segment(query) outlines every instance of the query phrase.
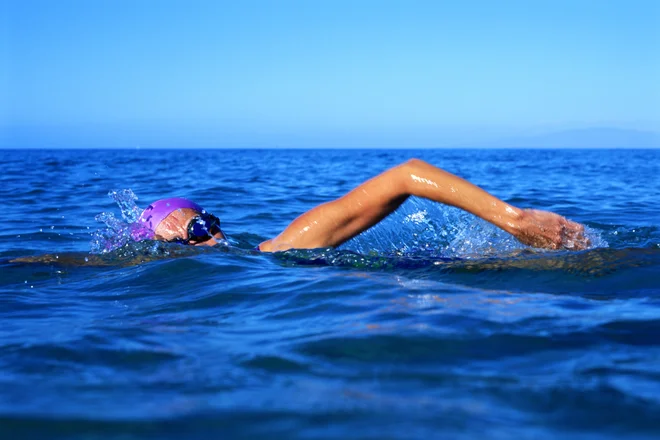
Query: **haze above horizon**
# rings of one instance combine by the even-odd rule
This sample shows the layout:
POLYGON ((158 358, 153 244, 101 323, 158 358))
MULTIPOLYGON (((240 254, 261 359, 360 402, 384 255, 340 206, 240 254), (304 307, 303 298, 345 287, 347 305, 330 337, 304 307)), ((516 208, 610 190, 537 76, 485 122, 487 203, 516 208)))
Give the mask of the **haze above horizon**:
POLYGON ((502 139, 544 138, 546 143, 565 139, 548 133, 582 133, 565 142, 579 142, 579 136, 612 136, 612 130, 582 130, 596 127, 617 128, 617 136, 628 133, 636 139, 652 139, 641 132, 660 133, 660 3, 649 0, 632 2, 566 1, 466 1, 459 4, 430 1, 262 1, 181 3, 172 1, 56 2, 30 1, 4 2, 0 9, 0 147, 415 147, 419 148, 470 145, 498 146, 502 139))

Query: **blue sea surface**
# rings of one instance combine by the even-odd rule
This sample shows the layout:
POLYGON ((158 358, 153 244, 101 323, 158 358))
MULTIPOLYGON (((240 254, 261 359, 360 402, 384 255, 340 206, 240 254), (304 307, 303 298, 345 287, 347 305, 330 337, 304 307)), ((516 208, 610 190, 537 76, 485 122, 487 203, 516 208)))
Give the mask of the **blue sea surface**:
POLYGON ((455 439, 660 438, 660 150, 88 150, 1 150, 0 315, 0 438, 99 439, 210 439, 215 438, 394 439, 440 438, 455 439), (296 216, 319 204, 339 197, 368 178, 415 156, 466 178, 516 206, 551 210, 585 224, 593 247, 580 252, 532 250, 491 225, 457 209, 413 197, 385 221, 339 248, 264 254, 253 250, 257 244, 280 233, 296 216), (122 210, 108 193, 123 201, 131 189, 141 209, 154 199, 177 196, 192 198, 220 218, 230 243, 209 248, 122 240, 122 210))

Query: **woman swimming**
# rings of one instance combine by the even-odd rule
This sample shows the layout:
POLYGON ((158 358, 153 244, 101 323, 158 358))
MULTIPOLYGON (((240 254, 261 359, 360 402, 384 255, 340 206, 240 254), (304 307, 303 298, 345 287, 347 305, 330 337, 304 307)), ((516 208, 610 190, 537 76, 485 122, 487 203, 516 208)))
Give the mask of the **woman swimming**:
MULTIPOLYGON (((580 250, 589 246, 583 226, 551 212, 529 209, 521 209, 504 202, 468 181, 418 159, 412 159, 363 183, 342 197, 320 205, 299 216, 277 236, 261 243, 257 248, 263 252, 332 247, 338 246, 373 226, 393 212, 410 196, 416 196, 457 207, 475 215, 510 233, 524 244, 540 248, 580 250)), ((220 220, 189 199, 162 199, 151 204, 141 215, 133 237, 137 240, 150 239, 178 242, 193 245, 213 245, 226 238, 220 227, 220 220)))

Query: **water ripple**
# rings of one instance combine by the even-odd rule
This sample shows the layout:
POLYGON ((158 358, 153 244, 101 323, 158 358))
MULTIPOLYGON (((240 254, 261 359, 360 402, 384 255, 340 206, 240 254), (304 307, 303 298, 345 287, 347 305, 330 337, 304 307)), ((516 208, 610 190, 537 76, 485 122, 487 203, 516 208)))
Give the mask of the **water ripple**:
POLYGON ((0 240, 0 437, 83 439, 91 438, 438 438, 656 438, 660 433, 660 233, 658 151, 585 151, 437 150, 411 151, 337 150, 115 151, 89 150, 87 156, 76 151, 1 152, 0 194, 8 207, 0 240), (595 247, 582 252, 551 252, 528 249, 486 223, 457 210, 414 198, 381 225, 338 248, 263 254, 253 250, 258 243, 279 233, 291 220, 314 205, 342 195, 367 178, 414 155, 472 180, 513 204, 555 210, 587 225, 595 247), (140 208, 158 197, 189 196, 219 216, 230 235, 230 244, 205 249, 153 242, 128 243, 104 254, 90 255, 90 236, 100 225, 93 219, 101 212, 120 214, 107 192, 117 188, 132 188, 140 208))

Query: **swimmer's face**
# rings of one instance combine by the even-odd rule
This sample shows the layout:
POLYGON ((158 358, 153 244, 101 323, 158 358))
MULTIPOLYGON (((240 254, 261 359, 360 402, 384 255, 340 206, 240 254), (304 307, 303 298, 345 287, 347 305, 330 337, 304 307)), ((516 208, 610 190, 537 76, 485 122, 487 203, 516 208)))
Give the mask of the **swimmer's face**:
POLYGON ((219 225, 212 227, 208 234, 213 236, 203 241, 197 242, 189 236, 188 230, 192 222, 202 214, 195 210, 188 208, 182 208, 174 211, 163 220, 158 226, 155 231, 156 239, 167 241, 175 241, 179 240, 186 241, 190 240, 189 244, 197 246, 204 245, 212 246, 218 243, 218 240, 224 240, 226 237, 221 230, 219 225))

